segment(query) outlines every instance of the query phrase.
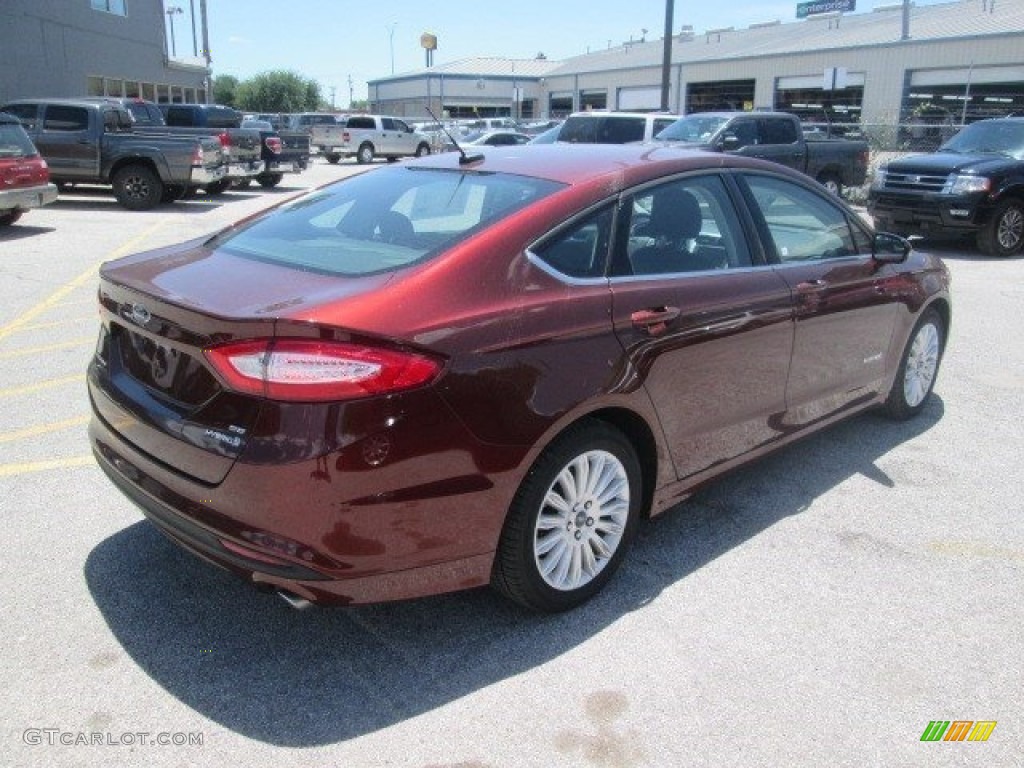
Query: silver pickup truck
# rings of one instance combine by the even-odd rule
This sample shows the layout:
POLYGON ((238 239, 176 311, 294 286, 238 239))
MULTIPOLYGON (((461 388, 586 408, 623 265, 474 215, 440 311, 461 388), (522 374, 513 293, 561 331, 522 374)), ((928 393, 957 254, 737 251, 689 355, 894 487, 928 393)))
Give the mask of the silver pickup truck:
POLYGON ((407 123, 397 118, 372 115, 352 115, 337 124, 321 124, 312 126, 311 146, 316 148, 330 163, 335 164, 345 157, 355 157, 360 164, 370 163, 376 157, 386 157, 389 161, 402 157, 427 155, 431 153, 429 137, 412 130, 407 123))

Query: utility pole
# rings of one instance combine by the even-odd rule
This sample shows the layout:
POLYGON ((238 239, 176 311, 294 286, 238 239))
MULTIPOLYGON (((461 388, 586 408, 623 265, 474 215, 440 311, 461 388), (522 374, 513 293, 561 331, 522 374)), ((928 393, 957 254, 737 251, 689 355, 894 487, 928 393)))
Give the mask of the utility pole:
POLYGON ((393 75, 395 71, 394 62, 394 43, 393 45, 394 32, 398 22, 393 22, 386 26, 389 32, 390 57, 391 63, 391 74, 393 75))
POLYGON ((335 102, 336 86, 331 85, 329 88, 331 96, 331 107, 333 111, 335 108, 335 102))
POLYGON ((665 7, 665 19, 661 87, 661 111, 669 111, 669 96, 671 61, 673 22, 674 0, 666 0, 665 7))
POLYGON ((354 93, 353 80, 351 74, 348 77, 348 83, 350 96, 349 101, 349 108, 351 111, 354 100, 354 93))

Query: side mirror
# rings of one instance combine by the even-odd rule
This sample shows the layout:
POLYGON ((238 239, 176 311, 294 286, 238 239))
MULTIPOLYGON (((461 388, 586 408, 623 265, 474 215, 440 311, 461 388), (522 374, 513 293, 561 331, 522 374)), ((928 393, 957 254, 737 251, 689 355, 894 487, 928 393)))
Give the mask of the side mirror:
POLYGON ((882 232, 874 235, 872 246, 872 257, 875 262, 887 264, 896 264, 904 262, 912 250, 912 244, 904 238, 894 234, 882 232))

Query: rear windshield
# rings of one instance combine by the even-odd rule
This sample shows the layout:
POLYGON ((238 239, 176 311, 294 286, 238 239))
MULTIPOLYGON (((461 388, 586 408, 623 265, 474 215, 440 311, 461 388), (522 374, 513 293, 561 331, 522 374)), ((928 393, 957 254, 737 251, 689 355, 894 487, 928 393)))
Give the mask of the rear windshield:
POLYGON ((570 116, 563 125, 558 140, 563 142, 582 143, 620 144, 643 140, 646 121, 644 117, 610 115, 593 117, 579 116, 570 116))
POLYGON ((396 270, 427 260, 474 231, 501 219, 564 186, 556 182, 510 175, 399 166, 363 173, 312 193, 268 214, 241 230, 226 232, 210 244, 235 255, 333 275, 360 276, 396 270))
POLYGON ((33 156, 37 154, 35 147, 20 124, 0 123, 0 158, 19 158, 33 156))
POLYGON ((702 116, 698 114, 681 118, 662 130, 655 138, 659 140, 695 143, 707 143, 729 119, 721 116, 702 116))

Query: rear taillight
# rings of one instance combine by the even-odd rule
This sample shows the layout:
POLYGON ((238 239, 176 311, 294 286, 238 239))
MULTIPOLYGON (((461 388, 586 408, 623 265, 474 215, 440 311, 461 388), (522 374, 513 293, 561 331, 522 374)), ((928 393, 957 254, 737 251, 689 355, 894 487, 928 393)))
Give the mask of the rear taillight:
POLYGON ((226 131, 222 132, 218 135, 218 140, 223 148, 229 148, 232 144, 231 137, 226 131))
POLYGON ((439 362, 423 355, 356 344, 298 339, 266 339, 229 344, 204 350, 207 359, 229 388, 236 391, 282 401, 325 401, 344 400, 391 393, 416 387, 431 381, 442 370, 439 362))
POLYGON ((346 143, 350 141, 350 133, 346 131, 343 131, 342 136, 342 141, 346 143))
POLYGON ((197 146, 194 150, 192 156, 191 164, 194 166, 202 166, 204 163, 204 151, 202 146, 197 146))
POLYGON ((282 140, 278 137, 266 137, 265 142, 268 149, 275 154, 279 154, 282 150, 283 146, 282 140))

